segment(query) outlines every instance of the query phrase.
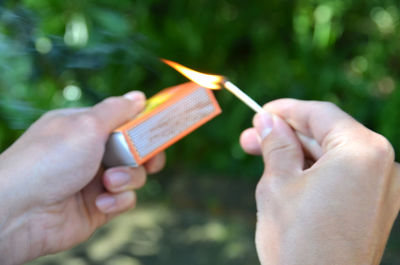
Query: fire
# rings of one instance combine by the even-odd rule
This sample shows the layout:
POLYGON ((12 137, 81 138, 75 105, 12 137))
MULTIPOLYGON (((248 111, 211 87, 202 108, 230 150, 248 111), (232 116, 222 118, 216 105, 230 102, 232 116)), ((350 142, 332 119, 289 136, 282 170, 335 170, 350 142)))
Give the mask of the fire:
POLYGON ((263 108, 256 102, 241 90, 235 85, 224 77, 224 76, 208 74, 202 73, 188 68, 175 62, 164 59, 160 59, 165 63, 173 68, 189 79, 201 86, 206 88, 213 89, 220 89, 224 87, 247 105, 256 112, 260 113, 264 112, 263 108))
POLYGON ((222 87, 222 83, 224 82, 225 78, 222 76, 202 73, 188 68, 175 62, 169 60, 163 59, 162 60, 162 61, 173 68, 192 81, 203 87, 216 90, 217 89, 221 89, 222 87))

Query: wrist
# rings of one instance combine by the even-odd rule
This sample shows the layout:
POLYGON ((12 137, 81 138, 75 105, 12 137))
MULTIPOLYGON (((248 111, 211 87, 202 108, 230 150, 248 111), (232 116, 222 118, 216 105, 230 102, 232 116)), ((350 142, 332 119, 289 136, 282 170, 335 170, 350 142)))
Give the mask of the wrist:
POLYGON ((0 264, 9 265, 18 264, 22 264, 42 255, 42 245, 41 240, 38 234, 29 223, 30 216, 27 214, 24 215, 6 219, 2 218, 2 222, 0 225, 0 264))
POLYGON ((21 203, 16 199, 19 197, 18 192, 15 188, 16 185, 14 185, 4 177, 4 172, 0 172, 0 253, 0 264, 5 265, 21 264, 42 255, 42 250, 41 235, 35 230, 31 220, 32 212, 26 203, 21 203))

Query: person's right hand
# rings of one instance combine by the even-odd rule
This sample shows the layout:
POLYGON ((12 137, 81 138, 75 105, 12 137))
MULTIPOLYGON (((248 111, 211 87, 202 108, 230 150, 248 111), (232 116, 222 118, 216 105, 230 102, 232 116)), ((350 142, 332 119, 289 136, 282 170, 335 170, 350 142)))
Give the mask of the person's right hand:
POLYGON ((267 112, 256 115, 254 122, 255 128, 248 129, 241 135, 241 144, 245 151, 252 154, 262 154, 265 162, 265 171, 257 187, 256 194, 258 217, 256 236, 256 244, 261 264, 273 265, 278 264, 290 265, 295 264, 341 265, 346 264, 379 264, 392 226, 400 208, 400 166, 394 162, 394 151, 389 142, 383 137, 369 130, 331 103, 283 99, 269 103, 264 107, 267 112))

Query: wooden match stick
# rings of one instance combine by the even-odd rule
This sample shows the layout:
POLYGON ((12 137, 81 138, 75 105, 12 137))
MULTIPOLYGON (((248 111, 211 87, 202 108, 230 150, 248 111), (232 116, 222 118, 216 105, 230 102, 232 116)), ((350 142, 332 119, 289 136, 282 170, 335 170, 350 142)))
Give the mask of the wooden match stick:
POLYGON ((261 106, 246 94, 230 81, 224 81, 223 83, 224 87, 232 93, 243 102, 248 106, 255 111, 255 112, 260 113, 265 111, 261 106))

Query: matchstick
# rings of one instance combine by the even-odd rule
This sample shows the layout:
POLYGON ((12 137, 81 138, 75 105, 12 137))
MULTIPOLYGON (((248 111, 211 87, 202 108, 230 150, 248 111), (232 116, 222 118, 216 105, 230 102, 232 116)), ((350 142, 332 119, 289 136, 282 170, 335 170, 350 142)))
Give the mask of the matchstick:
POLYGON ((256 112, 259 113, 264 112, 264 109, 256 102, 246 94, 230 81, 224 81, 223 83, 224 87, 232 93, 243 102, 252 109, 256 112))

